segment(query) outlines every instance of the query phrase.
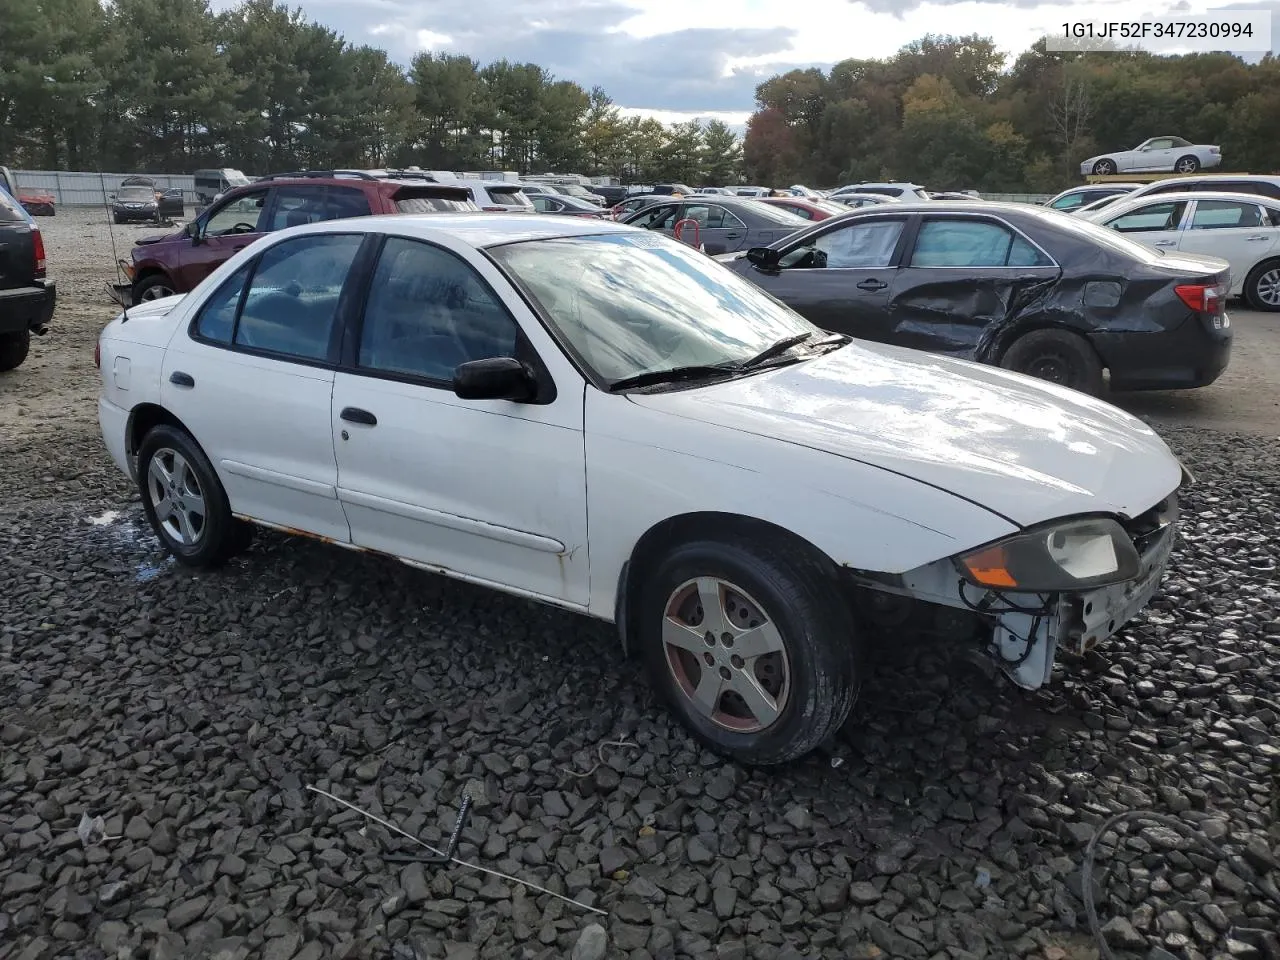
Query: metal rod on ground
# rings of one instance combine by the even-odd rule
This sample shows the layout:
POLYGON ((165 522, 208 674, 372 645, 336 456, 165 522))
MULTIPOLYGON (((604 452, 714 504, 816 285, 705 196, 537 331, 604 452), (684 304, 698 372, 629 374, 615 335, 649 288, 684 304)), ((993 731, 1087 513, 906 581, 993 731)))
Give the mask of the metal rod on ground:
MULTIPOLYGON (((607 915, 607 911, 588 905, 528 881, 453 857, 449 861, 466 868, 522 885, 530 889, 553 896, 558 899, 588 911, 602 915, 607 915)), ((306 789, 340 804, 385 827, 395 833, 408 839, 438 856, 443 856, 443 852, 387 821, 327 792, 308 784, 306 789)))

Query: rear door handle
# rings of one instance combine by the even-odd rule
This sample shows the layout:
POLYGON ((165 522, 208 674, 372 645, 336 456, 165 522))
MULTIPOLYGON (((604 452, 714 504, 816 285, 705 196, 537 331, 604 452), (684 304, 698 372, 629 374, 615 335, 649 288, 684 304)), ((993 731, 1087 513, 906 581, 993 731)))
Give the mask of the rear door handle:
POLYGON ((868 279, 858 283, 857 286, 860 289, 870 291, 876 291, 886 288, 888 284, 877 279, 868 279))
POLYGON ((345 407, 340 414, 341 419, 349 422, 373 426, 377 424, 377 419, 374 414, 363 409, 351 407, 345 407))
POLYGON ((1161 240, 1157 241, 1154 241, 1153 245, 1160 247, 1171 247, 1176 246, 1176 241, 1170 240, 1161 240))
POLYGON ((1268 237, 1264 235, 1254 235, 1246 238, 1246 240, 1251 242, 1256 241, 1264 241, 1268 239, 1268 237))
POLYGON ((181 371, 173 371, 169 378, 169 382, 177 386, 190 388, 195 386, 194 378, 190 375, 181 371))

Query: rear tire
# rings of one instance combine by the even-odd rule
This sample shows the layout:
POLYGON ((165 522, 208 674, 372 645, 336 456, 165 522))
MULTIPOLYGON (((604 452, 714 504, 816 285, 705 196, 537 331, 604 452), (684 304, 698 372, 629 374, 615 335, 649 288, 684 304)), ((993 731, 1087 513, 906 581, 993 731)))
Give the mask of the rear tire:
POLYGON ((1192 174, 1198 171, 1201 166, 1199 159, 1193 155, 1188 155, 1178 159, 1174 166, 1175 172, 1186 174, 1192 174))
POLYGON ((1251 307, 1259 311, 1280 312, 1280 260, 1273 260, 1257 265, 1248 275, 1243 286, 1244 297, 1251 307))
POLYGON ((746 764, 780 764, 806 755, 838 731, 852 708, 860 685, 859 641, 850 612, 837 593, 831 572, 804 551, 785 543, 756 540, 725 542, 703 540, 676 547, 651 572, 639 589, 639 642, 653 683, 694 736, 711 750, 746 764), (715 606, 704 610, 704 599, 715 606))
POLYGON ((1094 164, 1093 171, 1094 175, 1105 176, 1114 175, 1117 171, 1116 163, 1108 159, 1101 159, 1094 164))
POLYGON ((1032 331, 1018 338, 1005 352, 999 365, 1005 368, 1096 396, 1103 392, 1103 367, 1096 353, 1088 342, 1078 335, 1063 330, 1044 329, 1032 331))
POLYGON ((21 365, 28 356, 30 343, 30 330, 24 330, 18 332, 0 335, 0 371, 6 371, 14 369, 21 365))
POLYGON ((137 477, 145 514, 165 549, 179 562, 187 566, 206 569, 219 566, 248 546, 253 532, 249 525, 233 516, 225 491, 210 462, 193 438, 183 430, 169 425, 159 425, 148 431, 140 446, 137 461, 137 477))

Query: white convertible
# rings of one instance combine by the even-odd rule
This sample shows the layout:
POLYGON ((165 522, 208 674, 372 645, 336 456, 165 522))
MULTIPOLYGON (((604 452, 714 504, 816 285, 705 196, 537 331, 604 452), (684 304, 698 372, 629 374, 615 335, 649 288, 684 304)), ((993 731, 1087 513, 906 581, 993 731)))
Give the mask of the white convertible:
POLYGON ((1149 139, 1133 149, 1092 157, 1082 162, 1080 166, 1081 175, 1113 175, 1119 173, 1146 171, 1163 171, 1191 174, 1201 169, 1209 169, 1220 166, 1222 161, 1220 145, 1193 144, 1179 137, 1162 136, 1149 139))
POLYGON ((1177 491, 1187 475, 1159 437, 1139 420, 1086 395, 998 369, 826 334, 752 285, 684 244, 629 227, 560 217, 462 214, 347 219, 270 233, 225 263, 189 294, 133 307, 105 327, 98 348, 101 429, 112 458, 138 482, 145 510, 163 544, 183 564, 212 567, 246 545, 250 523, 290 530, 617 623, 625 649, 641 656, 677 713, 708 746, 749 763, 778 763, 812 750, 845 721, 861 682, 859 651, 873 629, 944 625, 958 642, 976 641, 1024 688, 1048 681, 1058 646, 1081 653, 1121 628, 1155 592, 1174 541, 1177 491))

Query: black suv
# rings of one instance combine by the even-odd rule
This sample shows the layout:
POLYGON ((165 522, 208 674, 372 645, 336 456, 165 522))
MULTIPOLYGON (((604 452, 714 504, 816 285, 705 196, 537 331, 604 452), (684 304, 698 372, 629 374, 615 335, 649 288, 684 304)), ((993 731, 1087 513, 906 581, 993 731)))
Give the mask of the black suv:
POLYGON ((13 370, 24 361, 28 353, 31 333, 44 334, 52 318, 56 295, 54 283, 46 279, 45 249, 41 232, 25 209, 4 187, 0 185, 0 371, 13 370))

